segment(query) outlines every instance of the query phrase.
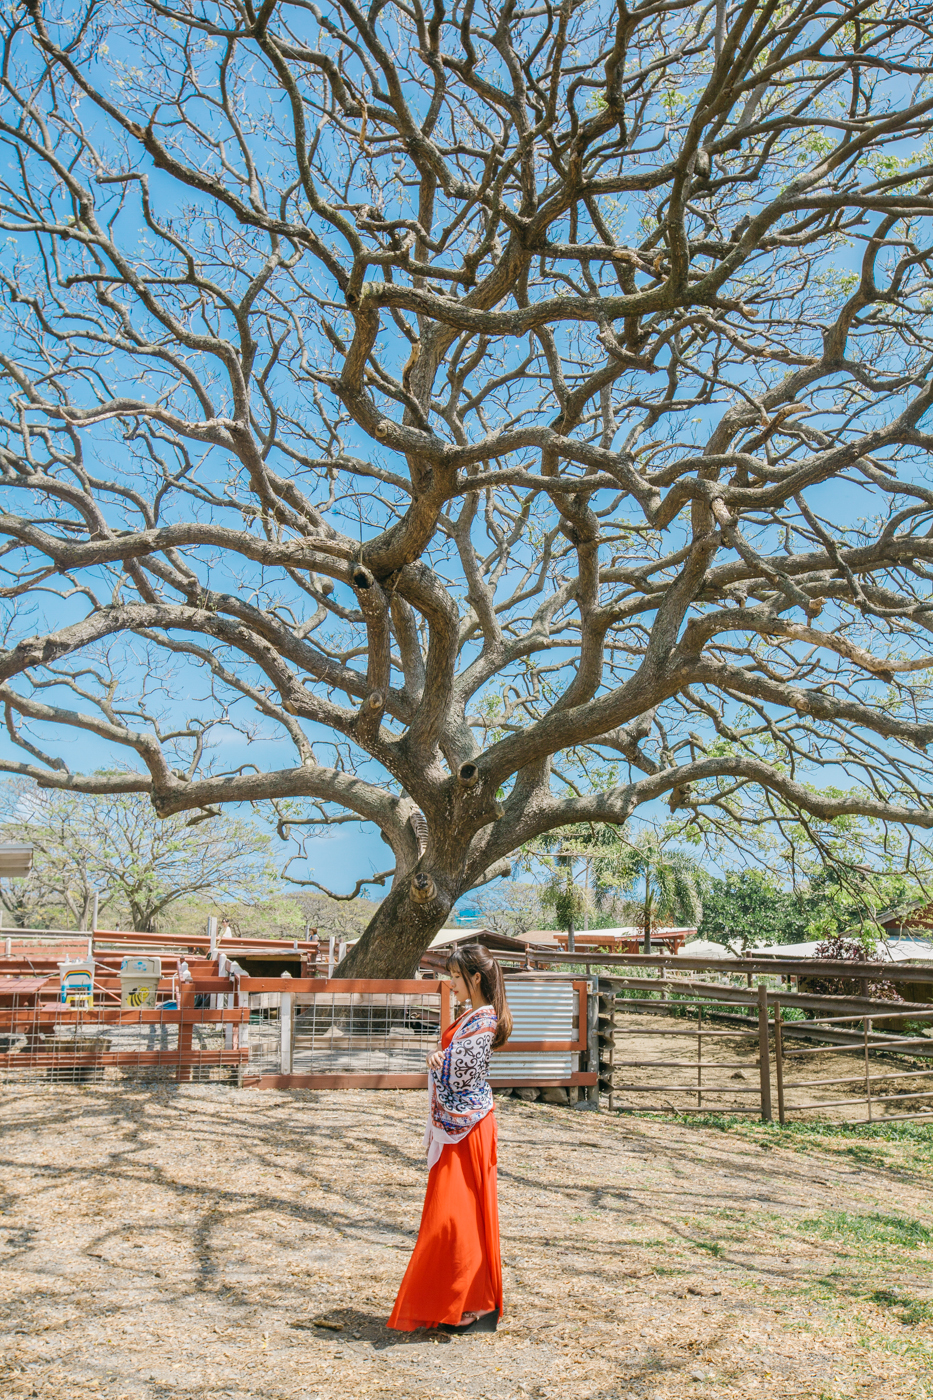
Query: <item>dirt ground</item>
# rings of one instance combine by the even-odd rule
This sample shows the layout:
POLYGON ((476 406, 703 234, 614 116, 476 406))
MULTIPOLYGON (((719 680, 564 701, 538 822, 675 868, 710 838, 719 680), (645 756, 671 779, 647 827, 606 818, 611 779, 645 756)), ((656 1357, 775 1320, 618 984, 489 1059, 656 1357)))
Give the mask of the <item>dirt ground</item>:
POLYGON ((0 1093, 2 1175, 0 1395, 18 1399, 287 1400, 421 1400, 452 1396, 665 1400, 669 1397, 892 1397, 914 1400, 933 1395, 933 1140, 928 1126, 829 1134, 715 1120, 706 1126, 499 1099, 501 1216, 507 1311, 498 1335, 454 1339, 389 1333, 384 1325, 416 1231, 426 1175, 420 1145, 425 1100, 420 1093, 262 1092, 203 1084, 180 1086, 8 1088, 0 1093))

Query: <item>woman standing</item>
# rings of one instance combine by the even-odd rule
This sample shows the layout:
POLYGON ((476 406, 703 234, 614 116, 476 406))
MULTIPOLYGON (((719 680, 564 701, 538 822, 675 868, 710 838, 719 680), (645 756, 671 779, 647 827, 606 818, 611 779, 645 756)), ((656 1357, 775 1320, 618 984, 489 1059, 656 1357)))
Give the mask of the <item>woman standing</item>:
POLYGON ((446 1332, 495 1332, 502 1309, 502 1284, 497 1201, 497 1136, 492 1093, 487 1080, 491 1051, 507 1041, 512 1025, 500 967, 480 945, 472 944, 453 951, 447 964, 453 998, 471 1005, 444 1033, 440 1049, 428 1057, 430 1104, 425 1141, 429 1173, 419 1235, 387 1325, 403 1332, 436 1325, 446 1332))

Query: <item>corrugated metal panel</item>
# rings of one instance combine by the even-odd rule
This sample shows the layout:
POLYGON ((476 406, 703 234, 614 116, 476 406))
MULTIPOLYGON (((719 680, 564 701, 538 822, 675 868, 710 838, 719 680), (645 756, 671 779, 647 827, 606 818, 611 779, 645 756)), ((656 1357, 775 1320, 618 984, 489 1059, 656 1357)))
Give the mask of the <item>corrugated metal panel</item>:
POLYGON ((511 1055, 504 1053, 493 1055, 489 1075, 490 1082, 504 1079, 523 1078, 533 1079, 537 1078, 551 1080, 569 1078, 573 1071, 572 1054, 542 1054, 511 1055))
MULTIPOLYGON (((513 1019, 512 1037, 517 1040, 572 1040, 576 1038, 573 1022, 577 997, 572 982, 542 981, 509 982, 505 982, 506 996, 513 1019)), ((491 1081, 519 1078, 566 1079, 573 1073, 575 1057, 568 1053, 541 1053, 513 1054, 503 1053, 493 1055, 489 1077, 491 1081)))
POLYGON ((517 1039, 557 1039, 566 1040, 574 1038, 573 1023, 576 996, 572 982, 505 982, 506 995, 513 1020, 513 1036, 517 1039))

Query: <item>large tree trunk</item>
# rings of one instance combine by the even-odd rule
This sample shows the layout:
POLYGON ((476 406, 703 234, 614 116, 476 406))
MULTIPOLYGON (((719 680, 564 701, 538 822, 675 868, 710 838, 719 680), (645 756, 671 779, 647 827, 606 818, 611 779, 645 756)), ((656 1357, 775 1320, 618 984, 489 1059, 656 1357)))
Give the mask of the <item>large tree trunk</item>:
POLYGON ((395 979, 414 977, 424 952, 447 919, 456 896, 441 890, 431 877, 426 877, 433 888, 433 898, 421 902, 413 898, 413 879, 405 877, 388 895, 379 907, 360 939, 334 970, 334 977, 395 979))

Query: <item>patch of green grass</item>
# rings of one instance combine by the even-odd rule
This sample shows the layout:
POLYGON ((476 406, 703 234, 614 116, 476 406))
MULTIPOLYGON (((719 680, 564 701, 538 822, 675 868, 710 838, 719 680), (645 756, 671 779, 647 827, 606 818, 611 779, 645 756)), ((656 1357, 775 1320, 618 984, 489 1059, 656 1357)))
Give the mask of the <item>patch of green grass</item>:
POLYGON ((806 1152, 818 1149, 842 1153, 864 1165, 887 1170, 908 1170, 928 1177, 933 1171, 933 1127, 930 1123, 911 1121, 891 1123, 852 1124, 815 1120, 786 1123, 764 1123, 754 1118, 715 1112, 700 1113, 682 1112, 673 1120, 690 1127, 707 1128, 737 1135, 745 1141, 764 1147, 778 1146, 799 1152, 806 1152))
POLYGON ((890 1155, 883 1147, 868 1145, 861 1143, 847 1145, 844 1149, 845 1155, 862 1165, 880 1168, 888 1167, 891 1163, 890 1155))
POLYGON ((826 1239, 842 1240, 858 1244, 891 1244, 904 1248, 916 1248, 933 1242, 933 1230, 908 1217, 876 1213, 858 1214, 842 1211, 830 1211, 801 1221, 798 1228, 826 1239))
POLYGON ((928 1303, 894 1289, 876 1289, 868 1295, 870 1301, 882 1306, 886 1306, 898 1309, 899 1320, 906 1325, 912 1326, 933 1320, 933 1307, 928 1303))

